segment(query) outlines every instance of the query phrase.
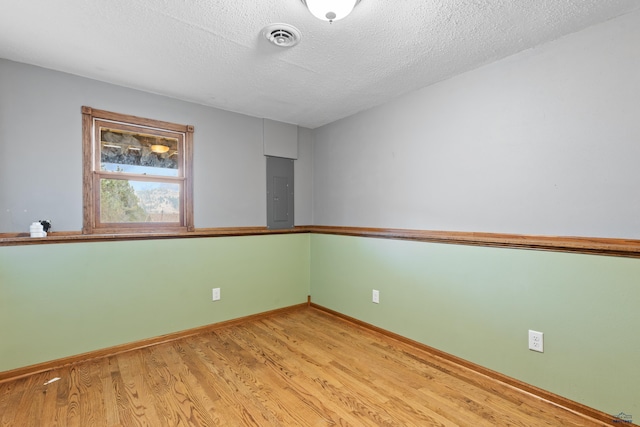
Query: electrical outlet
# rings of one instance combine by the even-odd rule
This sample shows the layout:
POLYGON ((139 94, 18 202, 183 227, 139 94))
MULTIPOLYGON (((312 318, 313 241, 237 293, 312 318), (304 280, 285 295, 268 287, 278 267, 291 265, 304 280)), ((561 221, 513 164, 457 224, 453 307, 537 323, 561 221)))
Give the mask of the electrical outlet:
POLYGON ((220 288, 213 288, 212 291, 212 300, 214 301, 218 301, 221 299, 220 288))
POLYGON ((543 352, 543 334, 544 333, 531 330, 530 331, 529 329, 528 334, 529 349, 535 351, 539 352, 543 352))
POLYGON ((372 295, 372 302, 377 304, 380 302, 380 298, 379 291, 377 290, 373 290, 372 295))

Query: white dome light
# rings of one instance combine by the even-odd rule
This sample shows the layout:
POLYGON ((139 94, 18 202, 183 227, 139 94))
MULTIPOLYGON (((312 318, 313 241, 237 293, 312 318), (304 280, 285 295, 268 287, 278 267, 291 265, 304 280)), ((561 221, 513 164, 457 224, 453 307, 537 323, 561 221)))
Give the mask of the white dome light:
POLYGON ((302 0, 312 14, 319 19, 330 22, 339 20, 349 15, 360 0, 302 0))

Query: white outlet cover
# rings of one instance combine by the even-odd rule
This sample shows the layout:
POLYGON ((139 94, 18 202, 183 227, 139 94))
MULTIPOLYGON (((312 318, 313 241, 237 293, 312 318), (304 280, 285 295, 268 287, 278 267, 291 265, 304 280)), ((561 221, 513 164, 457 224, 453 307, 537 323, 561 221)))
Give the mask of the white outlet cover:
POLYGON ((537 331, 529 330, 528 340, 529 344, 529 349, 533 351, 544 352, 543 339, 543 333, 537 331))
POLYGON ((217 301, 221 299, 220 292, 220 288, 213 288, 212 291, 212 299, 213 301, 217 301))
POLYGON ((373 290, 372 295, 372 302, 377 304, 378 303, 380 302, 379 297, 379 291, 377 290, 373 290))

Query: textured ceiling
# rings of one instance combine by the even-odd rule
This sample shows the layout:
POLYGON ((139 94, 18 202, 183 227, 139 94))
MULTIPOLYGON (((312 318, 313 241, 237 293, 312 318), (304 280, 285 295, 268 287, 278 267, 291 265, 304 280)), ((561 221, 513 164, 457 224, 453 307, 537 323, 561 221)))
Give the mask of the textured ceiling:
POLYGON ((314 128, 382 103, 392 98, 517 52, 640 8, 639 0, 363 0, 349 17, 331 24, 315 19, 298 0, 0 0, 0 57, 62 71, 228 110, 314 128), (301 43, 291 48, 282 48, 270 44, 261 36, 261 30, 270 23, 286 23, 297 27, 302 34, 301 43))

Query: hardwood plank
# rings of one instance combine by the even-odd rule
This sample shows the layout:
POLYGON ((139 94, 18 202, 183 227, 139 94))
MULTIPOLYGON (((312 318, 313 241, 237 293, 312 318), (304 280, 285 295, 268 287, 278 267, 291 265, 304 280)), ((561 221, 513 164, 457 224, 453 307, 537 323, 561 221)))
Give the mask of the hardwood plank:
POLYGON ((44 394, 44 398, 42 410, 40 417, 42 423, 53 427, 61 425, 59 422, 58 401, 59 386, 60 384, 59 380, 48 383, 49 381, 55 378, 61 378, 60 372, 56 371, 46 372, 44 376, 45 379, 42 388, 42 393, 44 394))
POLYGON ((278 381, 284 384, 294 394, 299 397, 304 396, 305 403, 312 411, 313 416, 318 417, 318 421, 323 419, 338 424, 343 423, 358 424, 358 419, 352 416, 351 412, 340 411, 338 407, 332 404, 336 399, 337 394, 327 394, 332 390, 340 390, 345 386, 333 376, 328 374, 322 367, 331 360, 317 360, 318 352, 309 351, 309 349, 300 347, 301 342, 296 340, 294 347, 287 347, 289 351, 284 351, 284 348, 274 348, 272 344, 290 341, 287 334, 281 338, 262 331, 259 324, 247 325, 244 341, 247 347, 261 357, 261 362, 267 367, 267 373, 273 381, 278 381))
POLYGON ((204 394, 201 398, 203 404, 213 421, 215 425, 242 425, 241 418, 234 412, 233 401, 221 388, 219 381, 219 376, 210 371, 210 366, 206 359, 206 355, 200 349, 197 337, 185 340, 185 344, 180 350, 183 358, 183 362, 192 374, 194 379, 198 382, 194 386, 199 386, 204 394))
POLYGON ((258 358, 248 353, 238 341, 236 337, 230 337, 223 331, 216 331, 211 338, 220 345, 214 347, 209 343, 203 343, 203 350, 207 353, 206 357, 215 375, 223 379, 225 387, 220 389, 221 394, 226 402, 239 396, 252 396, 256 399, 243 399, 247 407, 247 414, 259 425, 266 423, 270 425, 296 425, 295 419, 285 405, 281 407, 285 410, 274 410, 274 406, 281 404, 278 396, 273 394, 280 387, 285 385, 276 378, 265 375, 265 364, 260 363, 258 358))
POLYGON ((0 426, 4 427, 12 425, 14 419, 18 408, 18 404, 24 393, 26 388, 26 380, 22 379, 8 383, 0 384, 0 426))
POLYGON ((103 402, 105 413, 105 422, 107 426, 116 426, 121 425, 119 414, 117 410, 117 400, 114 391, 115 390, 113 382, 112 373, 116 372, 118 368, 116 356, 106 357, 101 359, 100 369, 99 374, 103 392, 102 402, 103 402))
MULTIPOLYGON (((450 419, 441 416, 430 408, 416 401, 417 393, 409 387, 410 382, 417 384, 414 378, 415 372, 404 372, 390 365, 389 361, 382 356, 376 365, 370 365, 368 361, 371 355, 368 353, 369 347, 360 345, 363 337, 360 330, 353 330, 354 335, 343 330, 338 334, 332 334, 328 324, 322 325, 322 319, 318 319, 317 326, 321 337, 316 336, 315 340, 321 338, 324 345, 330 347, 334 359, 328 362, 335 368, 335 376, 344 384, 360 383, 358 388, 349 391, 363 401, 371 400, 365 396, 375 396, 379 399, 374 402, 369 402, 370 411, 377 412, 377 416, 371 414, 372 420, 376 425, 384 422, 381 417, 387 416, 387 408, 402 408, 402 411, 395 413, 395 419, 403 422, 399 425, 404 425, 418 423, 422 425, 457 425, 450 419), (401 389, 391 386, 399 381, 407 386, 401 389), (413 399, 410 405, 406 403, 408 399, 413 399), (361 385, 366 385, 364 391, 361 385)), ((304 333, 301 329, 298 333, 304 333)))
MULTIPOLYGON (((242 341, 247 349, 258 356, 261 368, 260 372, 266 383, 271 385, 270 397, 274 398, 278 395, 279 406, 285 408, 293 403, 295 407, 288 411, 292 413, 294 419, 300 412, 306 422, 320 423, 325 422, 340 424, 346 422, 357 423, 357 418, 353 418, 348 414, 340 414, 330 409, 323 400, 321 395, 312 392, 317 386, 319 378, 308 375, 313 371, 309 369, 305 370, 298 366, 295 355, 284 354, 278 351, 273 351, 272 347, 263 340, 258 325, 252 325, 247 328, 243 328, 242 335, 236 332, 234 339, 242 341)), ((323 384, 325 390, 331 378, 324 377, 323 384)))
MULTIPOLYGON (((370 386, 360 375, 356 374, 360 383, 358 388, 351 387, 353 377, 341 371, 348 371, 348 369, 334 359, 345 359, 344 355, 339 355, 334 352, 335 358, 324 361, 324 365, 336 368, 331 376, 327 375, 327 371, 321 372, 316 368, 323 365, 317 362, 314 363, 296 353, 300 347, 299 343, 294 344, 275 338, 271 344, 262 337, 272 338, 268 332, 272 327, 263 329, 264 334, 256 338, 257 342, 266 346, 270 344, 278 346, 278 353, 288 355, 285 359, 294 359, 302 361, 302 363, 293 365, 298 369, 293 373, 297 376, 309 371, 317 373, 316 380, 321 379, 325 380, 324 386, 325 394, 331 401, 340 402, 347 405, 351 413, 357 413, 375 424, 390 425, 396 425, 383 406, 389 401, 388 396, 383 392, 370 386), (330 383, 326 382, 329 378, 330 383)), ((257 327, 268 326, 268 318, 257 327)))
POLYGON ((566 409, 419 348, 313 308, 305 308, 251 319, 176 340, 84 362, 0 384, 0 426, 334 426, 521 426, 603 426, 608 424, 566 409), (55 375, 62 379, 47 385, 43 384, 55 375))
POLYGON ((208 400, 207 394, 203 392, 199 380, 184 362, 182 355, 182 346, 185 343, 177 342, 158 348, 159 355, 165 362, 170 367, 171 379, 173 386, 166 398, 170 401, 175 399, 173 398, 178 395, 180 404, 175 407, 178 412, 189 425, 200 425, 205 426, 213 424, 213 418, 207 407, 207 405, 202 403, 208 400))
MULTIPOLYGON (((181 411, 181 404, 184 399, 178 392, 174 397, 174 390, 179 392, 179 388, 176 390, 176 381, 170 367, 164 360, 162 356, 161 351, 164 345, 155 347, 144 350, 144 356, 148 363, 149 371, 145 373, 147 382, 153 396, 154 406, 158 416, 155 424, 162 425, 189 425, 188 420, 181 411)), ((124 425, 129 425, 125 421, 124 425)), ((129 355, 124 354, 125 358, 129 355)))
POLYGON ((143 352, 137 352, 123 357, 116 357, 120 374, 124 385, 127 398, 130 403, 130 412, 126 412, 126 416, 121 418, 125 420, 132 418, 141 425, 153 425, 155 420, 158 418, 151 396, 152 392, 145 379, 145 374, 147 371, 145 368, 145 358, 143 352))
POLYGON ((25 390, 18 404, 14 422, 16 424, 8 424, 11 425, 23 425, 27 427, 35 426, 39 425, 39 417, 42 410, 42 405, 44 398, 43 390, 44 376, 42 375, 35 375, 25 380, 25 390), (26 416, 27 422, 21 424, 19 420, 23 415, 26 416))

